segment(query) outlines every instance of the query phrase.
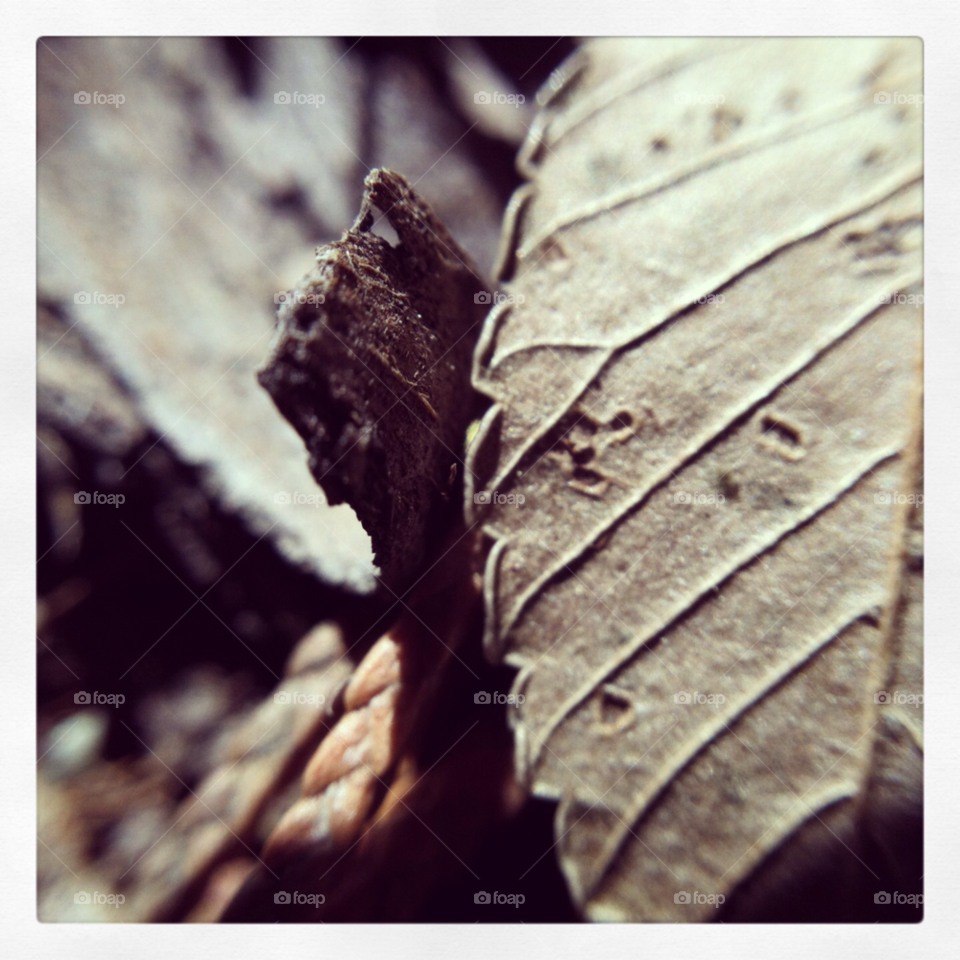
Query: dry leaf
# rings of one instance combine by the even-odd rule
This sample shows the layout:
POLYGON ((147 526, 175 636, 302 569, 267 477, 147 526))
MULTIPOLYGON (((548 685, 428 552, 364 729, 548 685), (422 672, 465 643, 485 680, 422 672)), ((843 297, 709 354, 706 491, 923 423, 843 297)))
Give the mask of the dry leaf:
POLYGON ((513 689, 526 698, 514 716, 517 774, 534 794, 559 800, 556 829, 559 858, 576 902, 593 919, 687 920, 770 916, 799 883, 806 896, 818 867, 838 917, 892 918, 884 884, 899 877, 901 895, 921 892, 919 838, 922 738, 920 513, 922 116, 920 40, 593 40, 557 72, 520 160, 529 181, 511 202, 501 260, 505 295, 488 316, 475 361, 474 385, 494 401, 470 450, 468 504, 492 541, 485 568, 486 652, 521 669, 513 689))
MULTIPOLYGON (((333 235, 352 214, 362 100, 362 76, 333 39, 273 38, 259 51, 265 79, 251 98, 233 83, 223 44, 209 38, 48 38, 38 48, 38 287, 42 299, 61 308, 68 325, 94 348, 99 362, 130 391, 138 417, 167 443, 182 462, 200 467, 204 484, 226 510, 239 514, 257 535, 268 535, 289 560, 307 565, 325 581, 368 594, 376 585, 369 540, 349 508, 292 501, 291 494, 315 491, 296 434, 281 422, 255 379, 254 370, 270 339, 275 296, 304 271, 304 253, 320 236, 333 235), (315 108, 276 104, 275 94, 283 89, 335 93, 324 105, 322 123, 306 120, 315 108), (123 95, 125 103, 101 108, 74 101, 81 91, 123 95)), ((50 354, 45 361, 45 380, 59 373, 50 354)))

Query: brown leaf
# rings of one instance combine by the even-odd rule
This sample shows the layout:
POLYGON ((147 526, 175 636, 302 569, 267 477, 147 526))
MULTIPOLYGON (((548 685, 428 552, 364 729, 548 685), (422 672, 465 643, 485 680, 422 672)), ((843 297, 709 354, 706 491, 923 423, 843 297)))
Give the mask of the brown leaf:
MULTIPOLYGON (((313 490, 297 436, 277 420, 276 412, 253 375, 270 337, 275 295, 302 273, 310 245, 350 221, 358 139, 356 127, 363 103, 357 64, 332 39, 286 38, 268 41, 259 53, 265 79, 253 97, 246 97, 232 80, 223 44, 209 38, 51 38, 38 61, 38 155, 38 288, 43 301, 60 306, 67 326, 93 347, 99 363, 128 389, 139 419, 166 442, 182 462, 201 468, 202 482, 225 510, 239 514, 256 535, 266 535, 289 560, 308 566, 326 582, 367 594, 376 587, 369 540, 349 508, 276 500, 277 493, 313 490), (288 90, 327 92, 322 123, 304 123, 304 108, 275 103, 281 76, 288 90), (120 107, 94 111, 73 101, 77 92, 100 90, 126 97, 120 107)), ((83 407, 82 385, 68 379, 58 384, 75 409, 83 407)), ((52 362, 60 346, 44 359, 45 384, 65 371, 52 362)))
POLYGON ((501 274, 507 294, 488 316, 475 361, 474 385, 495 401, 470 449, 468 504, 492 541, 485 572, 487 652, 521 669, 513 690, 526 698, 515 716, 517 774, 533 793, 559 800, 556 831, 560 861, 576 902, 593 919, 689 920, 714 918, 724 898, 731 916, 756 919, 774 910, 761 877, 781 892, 829 862, 839 918, 893 916, 878 895, 889 877, 901 878, 900 893, 918 893, 921 731, 920 576, 921 167, 920 46, 917 40, 700 40, 591 42, 558 72, 520 160, 530 180, 513 199, 505 229, 501 274))

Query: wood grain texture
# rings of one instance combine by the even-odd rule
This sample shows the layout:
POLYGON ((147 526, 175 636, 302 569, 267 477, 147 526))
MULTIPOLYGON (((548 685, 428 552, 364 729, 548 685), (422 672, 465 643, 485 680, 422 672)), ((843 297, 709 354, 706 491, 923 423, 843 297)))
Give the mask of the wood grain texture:
POLYGON ((277 336, 258 378, 307 445, 312 473, 332 503, 350 502, 370 536, 383 581, 393 592, 404 589, 420 569, 453 492, 452 478, 462 475, 462 437, 475 409, 469 382, 470 357, 486 307, 475 298, 486 288, 466 254, 401 175, 379 168, 368 175, 360 214, 342 238, 318 249, 316 266, 279 308, 277 336), (399 236, 396 247, 373 231, 376 210, 381 211, 399 236))

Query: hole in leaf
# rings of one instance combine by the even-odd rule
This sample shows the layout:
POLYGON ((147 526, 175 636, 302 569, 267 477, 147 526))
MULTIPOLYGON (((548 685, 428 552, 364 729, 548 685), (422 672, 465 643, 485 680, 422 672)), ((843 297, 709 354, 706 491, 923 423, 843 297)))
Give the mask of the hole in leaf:
POLYGON ((554 237, 549 237, 539 246, 540 254, 539 258, 547 262, 561 261, 567 259, 567 252, 560 240, 554 237))
POLYGON ((798 448, 802 446, 802 439, 799 429, 782 419, 766 414, 761 421, 761 430, 763 434, 770 436, 790 448, 798 448))
POLYGON ((604 479, 601 474, 594 470, 577 465, 573 472, 573 479, 581 483, 592 486, 600 484, 604 479))
POLYGON ((724 497, 728 499, 737 499, 740 493, 740 483, 734 474, 730 471, 725 471, 719 475, 719 488, 724 497))
POLYGON ((599 706, 600 720, 605 726, 620 729, 633 718, 633 705, 626 695, 615 688, 608 685, 601 689, 599 700, 599 706))
POLYGON ((595 451, 593 447, 588 445, 583 447, 571 449, 571 457, 576 464, 586 464, 595 457, 595 451))

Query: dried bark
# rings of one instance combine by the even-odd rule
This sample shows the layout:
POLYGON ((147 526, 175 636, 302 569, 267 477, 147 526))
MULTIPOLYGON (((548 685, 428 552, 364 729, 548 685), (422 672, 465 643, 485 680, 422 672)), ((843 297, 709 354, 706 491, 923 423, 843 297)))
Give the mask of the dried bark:
POLYGON ((463 435, 478 406, 468 382, 473 346, 486 310, 485 284, 455 240, 401 176, 388 170, 374 170, 365 180, 365 194, 357 220, 341 239, 318 249, 316 268, 290 292, 279 313, 279 328, 270 357, 258 376, 280 409, 304 439, 310 455, 310 469, 332 503, 350 502, 370 536, 383 580, 394 593, 402 591, 421 567, 441 525, 462 470, 463 435), (375 208, 381 210, 400 238, 396 247, 373 232, 375 208))

